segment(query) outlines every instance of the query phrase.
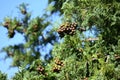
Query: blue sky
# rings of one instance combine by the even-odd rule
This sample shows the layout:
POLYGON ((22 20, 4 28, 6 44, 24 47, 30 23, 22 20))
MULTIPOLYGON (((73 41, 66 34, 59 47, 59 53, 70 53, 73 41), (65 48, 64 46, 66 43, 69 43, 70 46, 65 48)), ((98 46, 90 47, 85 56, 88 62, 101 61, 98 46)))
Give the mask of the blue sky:
MULTIPOLYGON (((24 2, 24 3, 28 3, 29 4, 28 9, 28 10, 32 12, 32 17, 38 16, 42 16, 42 14, 44 11, 44 10, 47 6, 47 0, 34 0, 36 1, 32 0, 1 0, 0 3, 0 22, 2 22, 4 18, 4 17, 8 16, 13 17, 19 17, 20 13, 18 9, 17 10, 18 5, 24 2)), ((11 45, 22 43, 24 42, 24 38, 19 34, 15 35, 13 39, 9 39, 7 36, 7 29, 3 28, 5 27, 0 26, 0 49, 1 49, 6 46, 11 45)), ((4 73, 8 74, 8 78, 9 78, 14 75, 14 73, 18 71, 18 68, 9 68, 10 63, 11 65, 12 60, 10 58, 5 60, 3 60, 3 58, 5 55, 5 53, 1 52, 0 53, 0 71, 2 71, 4 73)))

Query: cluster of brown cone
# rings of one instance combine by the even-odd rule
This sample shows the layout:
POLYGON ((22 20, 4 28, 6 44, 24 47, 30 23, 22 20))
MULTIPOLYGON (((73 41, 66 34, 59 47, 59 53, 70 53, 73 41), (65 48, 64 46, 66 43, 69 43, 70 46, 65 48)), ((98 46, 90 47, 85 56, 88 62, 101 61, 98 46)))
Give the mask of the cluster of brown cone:
POLYGON ((63 67, 63 65, 64 65, 62 61, 58 59, 55 59, 55 64, 53 68, 53 72, 59 73, 61 71, 61 67, 63 67))
POLYGON ((5 21, 5 24, 4 22, 3 26, 8 29, 8 34, 9 38, 13 38, 15 34, 15 33, 14 29, 18 26, 19 26, 23 25, 19 22, 16 22, 15 26, 12 27, 11 24, 13 23, 9 21, 5 21))
POLYGON ((41 66, 38 66, 36 70, 41 74, 46 76, 48 74, 46 73, 45 72, 45 68, 41 66))
POLYGON ((74 35, 77 27, 77 23, 70 23, 66 22, 68 23, 61 25, 59 29, 56 31, 59 33, 60 37, 64 37, 66 35, 64 34, 70 35, 74 35))
POLYGON ((79 30, 80 31, 87 31, 83 28, 79 28, 80 29, 77 28, 78 26, 78 24, 74 22, 75 23, 71 23, 67 22, 65 24, 61 25, 59 29, 57 31, 61 38, 65 36, 65 34, 72 36, 74 35, 77 29, 79 30))

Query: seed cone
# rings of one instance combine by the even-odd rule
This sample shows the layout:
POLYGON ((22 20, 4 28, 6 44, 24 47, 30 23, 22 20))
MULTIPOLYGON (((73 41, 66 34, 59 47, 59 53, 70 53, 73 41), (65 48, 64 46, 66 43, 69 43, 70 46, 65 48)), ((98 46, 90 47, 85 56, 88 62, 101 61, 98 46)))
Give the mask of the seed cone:
POLYGON ((9 38, 13 38, 15 34, 14 30, 9 30, 8 33, 9 38))
POLYGON ((71 35, 74 35, 77 27, 77 23, 70 23, 66 22, 68 23, 61 25, 59 29, 57 31, 60 36, 60 37, 64 37, 65 35, 65 34, 73 36, 71 35))

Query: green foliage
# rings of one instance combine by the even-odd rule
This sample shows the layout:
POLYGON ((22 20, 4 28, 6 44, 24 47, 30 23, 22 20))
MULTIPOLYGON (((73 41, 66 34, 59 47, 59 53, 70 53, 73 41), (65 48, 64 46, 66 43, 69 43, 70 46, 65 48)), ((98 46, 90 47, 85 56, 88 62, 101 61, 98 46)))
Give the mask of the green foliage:
POLYGON ((7 47, 3 49, 3 50, 7 52, 8 56, 13 58, 13 66, 17 66, 20 67, 20 71, 13 76, 13 80, 68 80, 119 80, 120 78, 120 31, 119 33, 120 27, 120 8, 119 10, 120 4, 118 0, 49 0, 49 5, 47 9, 46 10, 51 13, 51 15, 55 15, 53 13, 61 12, 60 13, 60 17, 62 17, 61 21, 60 22, 64 23, 57 28, 59 29, 55 32, 52 32, 55 30, 51 30, 46 37, 43 33, 44 30, 45 32, 46 27, 50 26, 51 21, 47 20, 50 16, 50 15, 45 14, 43 14, 48 16, 38 17, 37 17, 33 19, 30 18, 31 14, 26 11, 25 4, 20 5, 20 9, 22 14, 26 16, 21 21, 17 19, 6 18, 3 26, 7 28, 9 32, 8 33, 11 39, 15 35, 14 31, 18 31, 20 33, 24 35, 26 42, 23 44, 16 45, 7 47), (51 57, 49 59, 49 55, 46 55, 44 60, 40 59, 41 54, 40 49, 43 47, 47 46, 49 43, 53 45, 53 48, 49 53, 51 57), (85 36, 85 32, 87 32, 88 31, 93 31, 98 34, 95 34, 89 38, 85 36), (74 23, 78 24, 76 28, 74 28, 72 23, 74 23), (15 26, 15 24, 21 22, 19 26, 20 27, 15 26), (60 43, 58 40, 57 35, 61 36, 60 37, 60 43), (97 29, 93 30, 93 25, 97 29), (70 35, 71 32, 75 34, 70 35), (58 32, 58 33, 56 36, 56 32, 58 32))
POLYGON ((41 54, 40 49, 40 47, 46 47, 48 43, 53 44, 56 39, 56 37, 53 33, 52 31, 47 31, 48 34, 45 35, 43 32, 46 28, 46 26, 47 28, 50 24, 51 23, 45 20, 46 18, 45 16, 41 17, 38 17, 31 19, 31 15, 27 10, 27 4, 23 3, 24 4, 20 4, 19 8, 21 13, 23 13, 21 14, 25 16, 22 19, 14 18, 13 19, 9 17, 6 17, 4 20, 3 26, 8 29, 8 34, 9 38, 13 38, 16 33, 16 31, 24 36, 25 42, 26 43, 21 43, 17 45, 14 45, 3 48, 3 51, 6 51, 8 56, 8 57, 12 57, 13 58, 13 62, 12 66, 16 66, 27 65, 31 64, 34 60, 39 59, 41 54), (47 38, 45 37, 48 36, 47 38))
POLYGON ((3 73, 0 71, 0 79, 3 80, 7 80, 7 75, 3 73))
POLYGON ((62 79, 66 80, 68 77, 68 80, 72 80, 75 79, 77 80, 88 77, 88 79, 95 79, 93 80, 103 79, 107 80, 111 79, 115 80, 119 79, 119 74, 115 74, 120 72, 115 70, 119 68, 118 67, 119 62, 117 62, 117 66, 115 67, 115 65, 114 61, 116 61, 113 57, 114 53, 107 55, 107 51, 104 48, 103 43, 104 42, 98 41, 96 42, 91 44, 91 42, 86 42, 83 49, 82 45, 80 39, 79 39, 75 36, 71 37, 66 37, 63 39, 67 39, 61 44, 57 44, 59 45, 57 46, 53 49, 53 55, 54 57, 58 57, 63 60, 64 60, 65 65, 63 70, 64 72, 65 73, 60 73, 61 75, 61 77, 65 75, 67 75, 67 77, 59 79, 61 80, 62 79), (71 47, 68 46, 71 44, 71 47), (101 49, 102 47, 103 49, 101 49))

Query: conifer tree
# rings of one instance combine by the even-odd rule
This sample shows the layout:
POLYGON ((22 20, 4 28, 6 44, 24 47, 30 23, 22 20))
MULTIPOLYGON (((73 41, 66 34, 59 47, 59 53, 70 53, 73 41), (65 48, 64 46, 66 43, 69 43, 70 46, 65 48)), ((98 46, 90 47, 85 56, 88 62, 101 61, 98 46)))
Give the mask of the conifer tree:
MULTIPOLYGON (((45 14, 42 18, 38 17, 34 19, 30 19, 30 15, 26 9, 26 5, 24 4, 20 5, 20 9, 21 13, 25 16, 22 20, 6 18, 4 23, 3 26, 7 28, 9 37, 12 38, 14 37, 15 33, 14 31, 18 31, 20 33, 24 35, 26 42, 25 44, 21 44, 4 48, 3 50, 7 52, 8 56, 13 58, 13 66, 18 66, 21 70, 11 79, 16 80, 119 80, 120 78, 120 31, 119 33, 120 27, 120 1, 118 0, 49 0, 49 4, 46 12, 50 12, 50 15, 45 14), (61 19, 58 23, 62 23, 61 24, 52 29, 48 34, 49 37, 45 38, 45 37, 42 33, 42 31, 52 23, 51 21, 46 22, 46 19, 58 12, 61 19), (49 52, 50 57, 45 57, 45 60, 41 60, 40 55, 39 47, 44 45, 45 46, 49 43, 54 44, 53 49, 49 52), (94 31, 94 34, 92 36, 86 37, 86 33, 88 31, 90 32, 94 31), (58 38, 57 34, 58 36, 59 34, 59 40, 58 38)), ((53 23, 52 26, 54 26, 53 23)))

